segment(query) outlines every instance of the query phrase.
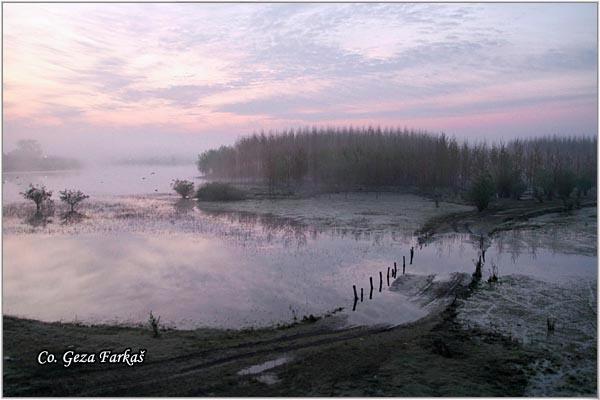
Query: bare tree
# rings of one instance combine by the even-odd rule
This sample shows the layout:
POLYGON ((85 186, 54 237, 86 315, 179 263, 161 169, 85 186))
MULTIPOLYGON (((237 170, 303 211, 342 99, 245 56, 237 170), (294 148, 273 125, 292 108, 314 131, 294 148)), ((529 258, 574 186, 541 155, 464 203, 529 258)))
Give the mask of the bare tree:
POLYGON ((24 192, 20 193, 25 199, 32 200, 36 205, 36 214, 40 214, 43 204, 50 199, 52 195, 52 191, 48 191, 43 185, 39 186, 35 186, 30 184, 28 189, 24 192))

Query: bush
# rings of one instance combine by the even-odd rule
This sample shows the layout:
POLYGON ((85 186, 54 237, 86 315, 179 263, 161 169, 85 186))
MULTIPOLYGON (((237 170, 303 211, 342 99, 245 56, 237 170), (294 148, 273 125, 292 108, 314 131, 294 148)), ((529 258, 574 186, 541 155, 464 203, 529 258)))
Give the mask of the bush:
POLYGON ((226 183, 213 182, 202 185, 197 191, 196 194, 196 199, 203 201, 232 201, 243 200, 245 197, 244 193, 240 190, 226 183))
POLYGON ((594 179, 589 175, 591 174, 581 173, 577 179, 577 181, 576 185, 578 190, 578 194, 585 196, 587 196, 588 192, 592 189, 594 183, 594 179))
POLYGON ((193 182, 186 180, 180 180, 178 179, 173 181, 171 185, 175 192, 176 191, 182 198, 186 199, 192 196, 194 190, 194 186, 193 182))
POLYGON ((160 334, 159 330, 160 322, 160 316, 156 318, 151 311, 149 317, 148 321, 151 328, 153 332, 153 335, 156 339, 160 334))
POLYGON ((543 202, 544 195, 548 200, 552 200, 554 191, 554 183, 555 185, 553 174, 547 170, 541 169, 534 174, 533 181, 534 195, 538 201, 543 202))
POLYGON ((39 186, 35 186, 30 184, 28 189, 24 192, 20 193, 26 199, 34 201, 36 205, 36 213, 39 214, 44 203, 49 200, 52 195, 52 191, 48 191, 43 185, 39 186))
POLYGON ((82 192, 83 191, 77 190, 78 191, 73 190, 69 190, 65 189, 64 191, 59 192, 60 196, 60 200, 66 203, 70 206, 70 212, 72 213, 75 211, 74 208, 78 203, 90 197, 82 192))
POLYGON ((494 195, 495 191, 494 184, 491 178, 488 174, 484 174, 486 175, 481 175, 475 179, 468 194, 469 200, 477 207, 478 211, 482 211, 488 207, 490 199, 494 195))

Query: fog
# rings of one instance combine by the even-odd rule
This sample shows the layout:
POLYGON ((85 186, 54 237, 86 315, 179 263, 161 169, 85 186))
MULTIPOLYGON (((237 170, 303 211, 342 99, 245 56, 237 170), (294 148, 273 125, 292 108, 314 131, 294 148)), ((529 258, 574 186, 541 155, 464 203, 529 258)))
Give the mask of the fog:
POLYGON ((174 157, 178 159, 189 159, 191 164, 200 152, 226 144, 233 144, 239 135, 218 133, 197 135, 192 133, 172 132, 158 132, 152 129, 124 128, 118 128, 108 131, 87 129, 74 133, 49 128, 32 131, 14 132, 10 131, 3 134, 3 153, 7 153, 17 148, 17 143, 21 140, 31 139, 38 141, 47 155, 76 158, 86 165, 112 163, 116 161, 127 159, 141 159, 174 157))

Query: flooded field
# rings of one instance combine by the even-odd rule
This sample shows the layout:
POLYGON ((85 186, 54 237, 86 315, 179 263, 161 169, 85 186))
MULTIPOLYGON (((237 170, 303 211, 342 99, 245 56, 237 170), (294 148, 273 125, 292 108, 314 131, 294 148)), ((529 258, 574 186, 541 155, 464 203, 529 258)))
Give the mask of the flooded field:
MULTIPOLYGON (((387 273, 395 261, 401 274, 404 255, 407 274, 436 275, 437 280, 447 279, 453 272, 473 272, 480 244, 478 235, 449 234, 438 237, 431 243, 420 244, 413 232, 425 218, 439 213, 460 210, 465 206, 443 203, 438 210, 431 201, 410 195, 326 195, 304 200, 270 202, 273 212, 258 214, 251 202, 230 203, 224 211, 166 194, 114 195, 89 199, 81 205, 81 219, 73 221, 62 218, 60 210, 44 221, 32 222, 33 204, 10 203, 4 207, 4 310, 5 314, 50 321, 132 324, 145 323, 150 310, 169 326, 180 328, 211 327, 240 328, 288 324, 311 316, 335 315, 337 326, 397 324, 415 320, 425 315, 426 311, 399 293, 388 290, 387 273), (353 285, 363 292, 364 301, 353 304, 353 285), (409 247, 416 248, 413 264, 409 260, 409 247), (373 298, 369 300, 369 278, 373 279, 373 298)), ((565 252, 562 237, 578 242, 577 233, 564 227, 553 231, 523 230, 503 232, 487 244, 485 278, 491 273, 486 266, 496 265, 501 276, 519 274, 552 283, 574 280, 596 281, 596 251, 565 252), (557 236, 556 245, 546 237, 557 236)))

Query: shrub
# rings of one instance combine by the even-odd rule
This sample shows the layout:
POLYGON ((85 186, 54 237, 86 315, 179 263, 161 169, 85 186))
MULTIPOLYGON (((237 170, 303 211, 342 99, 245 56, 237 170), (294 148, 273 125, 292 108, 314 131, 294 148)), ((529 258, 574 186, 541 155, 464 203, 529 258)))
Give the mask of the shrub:
POLYGON ((193 182, 186 180, 180 180, 178 179, 173 181, 171 185, 174 191, 178 193, 182 198, 186 199, 192 196, 192 195, 194 191, 194 186, 193 182))
POLYGON ((30 184, 28 189, 24 192, 19 193, 26 199, 34 201, 36 205, 36 214, 39 214, 44 203, 49 200, 52 195, 52 191, 48 191, 43 185, 39 186, 35 186, 30 184))
POLYGON ((197 190, 196 195, 197 199, 203 201, 233 201, 242 200, 246 197, 243 192, 229 184, 216 182, 212 182, 203 185, 197 190))
POLYGON ((587 196, 588 192, 592 189, 594 182, 594 180, 589 174, 581 173, 577 179, 576 185, 579 193, 580 194, 584 196, 587 196))
POLYGON ((66 203, 70 206, 70 211, 72 214, 75 210, 74 209, 77 204, 86 199, 90 197, 84 194, 81 190, 69 190, 65 189, 64 191, 59 192, 60 196, 60 200, 66 203))
POLYGON ((475 179, 469 191, 468 196, 470 201, 477 207, 478 211, 482 211, 488 207, 490 199, 494 195, 495 191, 494 184, 489 174, 481 175, 475 179))
POLYGON ((154 316, 152 312, 151 311, 149 317, 148 321, 153 333, 154 338, 159 336, 159 332, 160 316, 157 318, 154 316))
POLYGON ((543 202, 544 195, 548 200, 552 200, 554 191, 554 180, 553 175, 547 170, 543 169, 536 172, 533 178, 534 195, 538 201, 543 202))

